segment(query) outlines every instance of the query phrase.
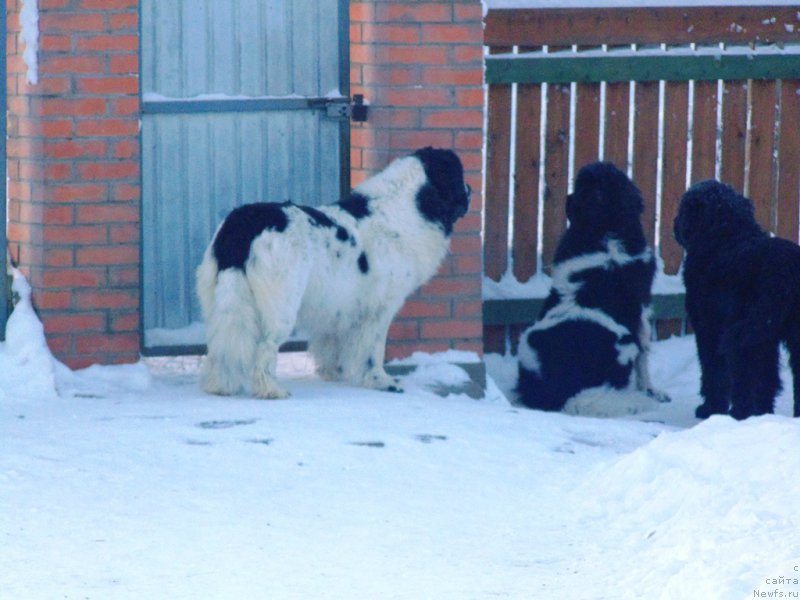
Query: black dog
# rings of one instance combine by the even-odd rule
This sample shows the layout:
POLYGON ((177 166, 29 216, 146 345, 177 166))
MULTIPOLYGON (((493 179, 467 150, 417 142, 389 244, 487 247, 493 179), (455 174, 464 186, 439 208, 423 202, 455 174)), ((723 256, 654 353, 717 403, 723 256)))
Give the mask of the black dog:
POLYGON ((566 208, 569 226, 558 243, 552 273, 552 288, 536 323, 522 334, 519 346, 519 374, 517 386, 520 401, 528 407, 546 410, 561 410, 569 399, 586 389, 607 386, 617 389, 635 388, 659 396, 650 390, 647 358, 650 330, 648 316, 655 262, 646 241, 640 219, 643 208, 643 200, 639 191, 626 175, 610 163, 599 162, 582 167, 576 178, 574 192, 568 196, 566 208))
POLYGON ((755 222, 753 204, 729 186, 715 181, 704 181, 693 186, 684 194, 674 225, 675 238, 687 252, 683 266, 687 312, 695 333, 702 374, 701 394, 705 402, 695 410, 700 419, 715 414, 729 414, 738 419, 773 412, 775 397, 781 387, 779 375, 779 348, 781 340, 787 344, 794 381, 794 416, 800 415, 800 247, 789 241, 772 237, 755 222))

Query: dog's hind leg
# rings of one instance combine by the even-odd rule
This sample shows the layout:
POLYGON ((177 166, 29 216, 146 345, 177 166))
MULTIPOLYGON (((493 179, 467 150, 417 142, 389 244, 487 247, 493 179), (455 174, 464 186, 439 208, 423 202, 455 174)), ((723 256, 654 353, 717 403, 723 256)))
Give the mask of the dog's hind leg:
POLYGON ((650 319, 652 312, 648 306, 642 310, 641 322, 638 334, 638 342, 639 350, 634 363, 636 389, 644 393, 658 401, 663 403, 670 402, 670 396, 653 388, 650 376, 649 363, 650 340, 652 332, 650 323, 650 319))
POLYGON ((254 359, 257 341, 258 318, 252 294, 242 271, 235 269, 227 269, 218 274, 213 296, 207 299, 204 311, 207 331, 207 355, 203 369, 203 387, 207 393, 222 395, 235 394, 242 388, 254 359))
POLYGON ((283 269, 276 245, 272 247, 273 253, 269 256, 272 262, 268 263, 252 255, 247 267, 247 278, 253 295, 259 318, 257 326, 258 338, 251 371, 252 391, 256 397, 266 399, 281 399, 289 396, 288 392, 279 386, 276 378, 277 356, 281 344, 288 340, 294 328, 308 276, 308 270, 304 262, 294 258, 298 268, 290 271, 283 269))
POLYGON ((779 346, 777 342, 763 344, 742 349, 734 353, 731 358, 732 378, 731 407, 730 415, 738 420, 774 412, 774 400, 781 387, 779 372, 779 346))
POLYGON ((794 417, 800 417, 800 322, 796 326, 792 326, 792 330, 786 342, 787 349, 789 352, 789 364, 792 372, 793 382, 793 397, 794 401, 793 414, 794 417))
POLYGON ((695 413, 698 418, 707 418, 715 414, 728 414, 730 406, 730 395, 731 387, 730 374, 725 355, 719 352, 718 347, 719 336, 714 337, 696 330, 696 338, 701 369, 701 392, 704 402, 696 409, 695 413))

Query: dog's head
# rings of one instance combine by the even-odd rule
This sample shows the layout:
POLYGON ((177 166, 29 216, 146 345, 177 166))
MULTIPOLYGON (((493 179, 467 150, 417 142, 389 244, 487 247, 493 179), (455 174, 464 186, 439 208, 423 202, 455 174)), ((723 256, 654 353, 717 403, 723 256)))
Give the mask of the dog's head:
POLYGON ((462 162, 453 150, 427 147, 416 151, 412 156, 419 160, 425 171, 426 182, 418 191, 416 197, 417 206, 420 212, 427 220, 440 226, 446 235, 450 234, 456 221, 468 212, 471 189, 469 185, 465 183, 462 162))
POLYGON ((574 191, 567 196, 566 211, 571 226, 595 229, 602 233, 612 231, 618 227, 633 223, 638 224, 644 205, 641 193, 625 173, 609 162, 596 162, 585 166, 580 169, 575 180, 574 191))
POLYGON ((730 186, 715 180, 707 180, 695 184, 686 191, 681 200, 678 213, 674 221, 674 235, 679 244, 688 249, 696 240, 705 238, 717 233, 725 235, 734 235, 748 231, 757 226, 754 216, 754 208, 751 201, 738 193, 730 186))

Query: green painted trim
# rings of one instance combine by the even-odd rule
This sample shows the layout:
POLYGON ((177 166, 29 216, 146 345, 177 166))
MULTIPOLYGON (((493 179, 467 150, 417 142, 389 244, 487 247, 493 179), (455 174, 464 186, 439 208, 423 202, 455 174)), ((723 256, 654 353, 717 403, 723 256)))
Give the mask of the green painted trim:
POLYGON ((676 51, 605 52, 591 51, 580 53, 533 53, 517 55, 490 55, 486 57, 485 80, 491 84, 530 83, 588 83, 592 82, 724 80, 800 78, 800 49, 792 47, 782 51, 756 52, 730 52, 709 50, 697 51, 686 50, 676 51))
MULTIPOLYGON (((487 326, 497 325, 501 326, 531 324, 536 320, 544 303, 544 298, 522 299, 488 300, 483 301, 483 323, 487 326)), ((673 295, 655 295, 652 302, 653 316, 654 320, 671 319, 686 319, 685 294, 675 294, 673 295)))

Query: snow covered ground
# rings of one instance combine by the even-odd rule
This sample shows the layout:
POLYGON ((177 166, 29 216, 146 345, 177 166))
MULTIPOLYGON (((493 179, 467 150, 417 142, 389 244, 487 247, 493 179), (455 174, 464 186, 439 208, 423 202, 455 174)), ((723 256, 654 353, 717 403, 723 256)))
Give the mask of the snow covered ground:
MULTIPOLYGON (((53 361, 44 344, 40 325, 25 300, 11 316, 7 343, 0 347, 0 596, 3 600, 222 599, 598 599, 653 598, 701 600, 767 597, 800 597, 800 423, 790 418, 789 392, 782 394, 776 415, 739 423, 721 416, 699 424, 693 417, 699 375, 691 337, 657 343, 653 359, 654 381, 674 398, 672 404, 647 406, 638 414, 606 419, 529 411, 512 406, 492 384, 485 400, 432 394, 437 380, 453 381, 453 367, 428 359, 419 373, 406 379, 406 394, 379 393, 318 381, 304 355, 285 355, 280 374, 293 394, 291 400, 272 402, 207 396, 197 386, 197 360, 93 368, 72 372, 53 361)), ((513 362, 490 355, 487 364, 501 390, 511 385, 513 362)))

